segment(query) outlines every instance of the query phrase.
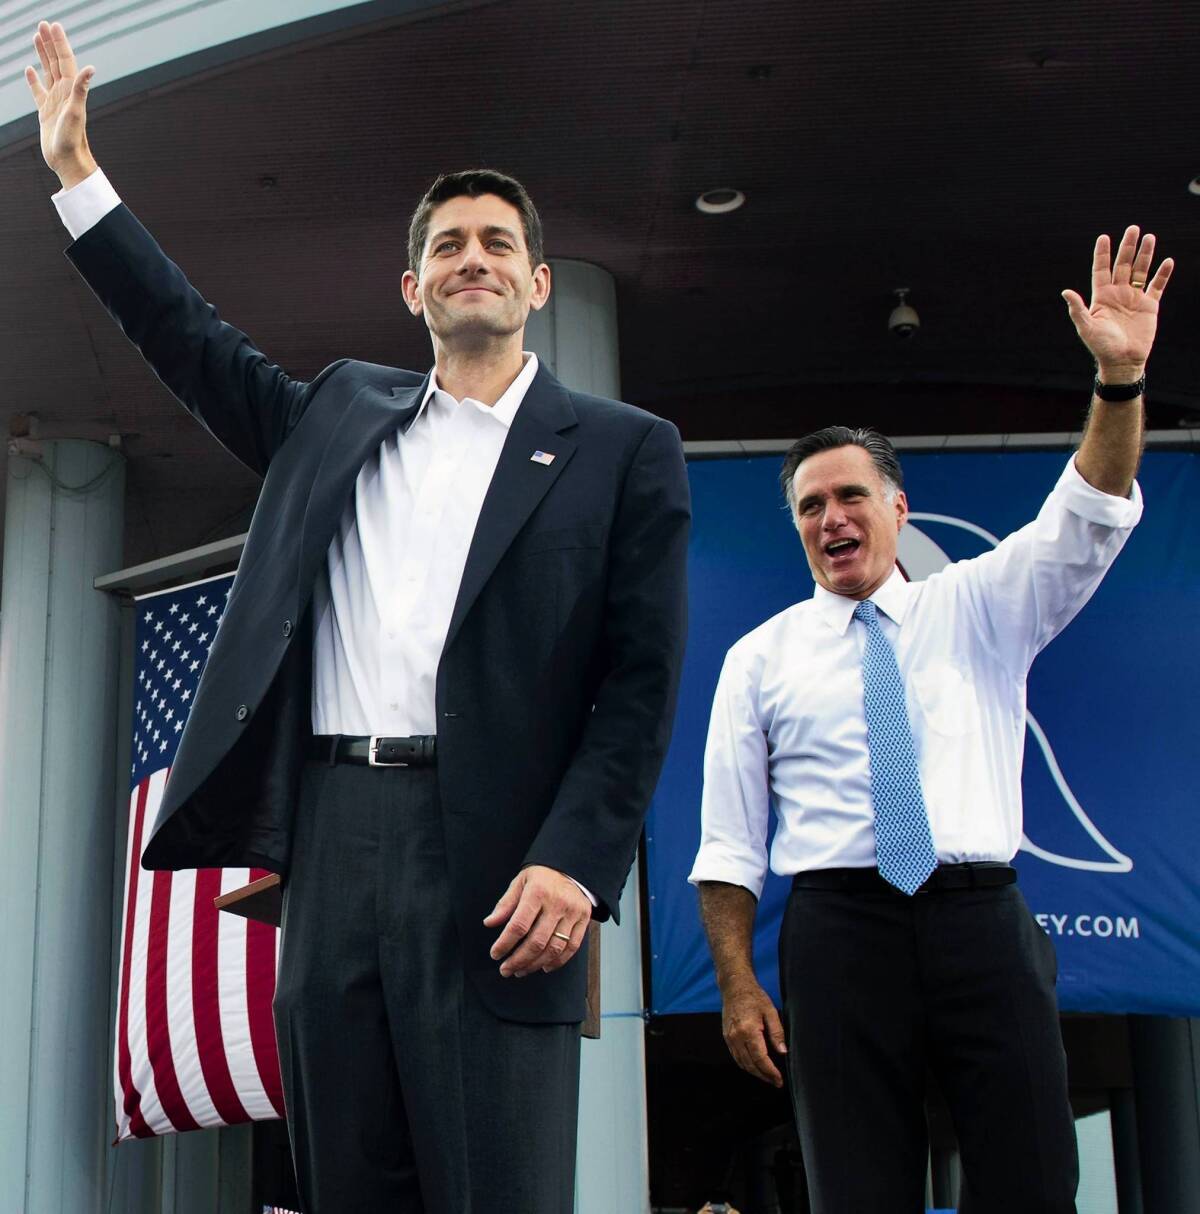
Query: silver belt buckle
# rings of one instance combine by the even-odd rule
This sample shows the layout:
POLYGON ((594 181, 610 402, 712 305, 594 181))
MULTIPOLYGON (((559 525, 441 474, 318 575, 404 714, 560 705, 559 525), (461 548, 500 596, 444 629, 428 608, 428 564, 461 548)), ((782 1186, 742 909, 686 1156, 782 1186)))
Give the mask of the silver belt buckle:
POLYGON ((368 758, 369 766, 376 767, 409 767, 409 763, 396 761, 397 762, 382 761, 377 758, 377 753, 381 739, 384 735, 371 735, 369 739, 369 751, 368 758))

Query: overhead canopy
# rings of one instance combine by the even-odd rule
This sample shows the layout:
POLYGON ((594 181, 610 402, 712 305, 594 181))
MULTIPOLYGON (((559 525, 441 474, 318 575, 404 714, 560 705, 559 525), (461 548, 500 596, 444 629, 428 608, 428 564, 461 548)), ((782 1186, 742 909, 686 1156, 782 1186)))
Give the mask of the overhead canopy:
MULTIPOLYGON (((1171 427, 1193 408, 1200 297, 1185 286, 1200 258, 1200 197, 1189 195, 1200 44, 1187 7, 1149 0, 1131 21, 1127 5, 972 4, 754 0, 499 0, 445 6, 415 21, 413 4, 368 4, 342 12, 363 22, 267 49, 251 39, 224 65, 166 64, 129 96, 137 78, 106 85, 104 46, 97 47, 91 143, 116 186, 203 290, 275 360, 302 376, 343 355, 420 368, 429 363, 428 338, 400 303, 406 221, 417 196, 439 170, 494 164, 524 179, 543 213, 550 255, 599 262, 617 277, 624 395, 677 420, 688 439, 789 435, 836 418, 875 422, 894 433, 1003 432, 1077 428, 1090 370, 1058 295, 1063 286, 1086 287, 1092 237, 1134 221, 1153 226, 1181 265, 1151 369, 1153 426, 1171 427), (922 329, 906 344, 886 332, 893 287, 909 287, 922 329), (704 216, 692 204, 701 191, 726 185, 745 191, 746 206, 728 215, 704 216)), ((59 254, 66 240, 47 197, 54 184, 30 138, 0 149, 3 417, 37 411, 45 434, 122 435, 130 460, 127 559, 132 564, 242 530, 256 484, 179 411, 110 324, 59 254)))

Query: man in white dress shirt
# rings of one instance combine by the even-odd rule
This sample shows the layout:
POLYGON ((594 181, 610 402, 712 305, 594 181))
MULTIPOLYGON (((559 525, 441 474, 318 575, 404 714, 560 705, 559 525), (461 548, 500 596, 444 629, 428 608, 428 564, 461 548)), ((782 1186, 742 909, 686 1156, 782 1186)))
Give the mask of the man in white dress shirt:
POLYGON ((814 595, 762 624, 729 649, 716 691, 706 752, 701 844, 693 870, 723 1002, 723 1031, 734 1058, 750 1074, 779 1087, 786 1067, 815 1214, 907 1214, 923 1209, 927 1145, 923 1108, 927 1071, 933 1070, 950 1106, 966 1174, 965 1210, 1028 1214, 1073 1211, 1078 1167, 1056 1003, 1054 947, 1027 910, 1010 867, 1022 835, 1020 778, 1027 673, 1035 656, 1084 606, 1142 514, 1135 477, 1142 445, 1144 371, 1171 262, 1151 277, 1154 237, 1129 228, 1113 261, 1107 236, 1095 243, 1090 306, 1072 290, 1062 293, 1078 333, 1097 361, 1096 383, 1085 435, 1036 519, 981 557, 955 563, 921 583, 908 583, 896 567, 897 535, 908 514, 900 467, 891 443, 874 431, 831 427, 798 440, 787 454, 780 479, 815 582, 814 595), (769 866, 794 881, 779 939, 783 1019, 755 977, 751 951, 753 921, 768 862, 765 844, 771 798, 779 816, 769 866))
POLYGON ((35 42, 44 73, 26 72, 40 115, 43 154, 63 186, 54 201, 73 238, 69 258, 167 386, 264 483, 240 564, 142 863, 150 869, 256 865, 287 875, 275 1024, 301 1203, 307 1214, 568 1213, 573 1204, 579 1053, 587 968, 578 953, 591 919, 615 918, 669 734, 685 634, 688 489, 676 428, 632 406, 571 391, 521 349, 526 317, 550 295, 537 212, 522 186, 503 174, 479 170, 441 176, 421 200, 411 221, 404 301, 428 325, 435 363, 428 374, 340 359, 307 383, 289 376, 215 313, 116 195, 91 153, 85 130, 90 67, 79 68, 61 25, 40 24, 35 42))

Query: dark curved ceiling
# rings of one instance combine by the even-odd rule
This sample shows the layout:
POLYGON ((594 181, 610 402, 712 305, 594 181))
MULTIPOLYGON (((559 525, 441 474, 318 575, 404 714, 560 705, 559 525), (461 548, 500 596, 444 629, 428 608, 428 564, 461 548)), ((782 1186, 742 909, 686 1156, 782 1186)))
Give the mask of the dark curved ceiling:
MULTIPOLYGON (((785 437, 833 420, 870 421, 897 435, 1077 429, 1091 371, 1058 294, 1065 285, 1085 289, 1093 236, 1137 221, 1159 233, 1161 250, 1178 258, 1151 367, 1151 426, 1174 427, 1198 414, 1200 199, 1186 190, 1200 163, 1196 126, 1200 49, 1194 13, 1179 3, 1094 0, 964 3, 821 0, 497 0, 421 20, 352 30, 260 55, 112 103, 93 106, 91 144, 118 190, 221 311, 291 372, 305 377, 340 355, 424 369, 430 358, 424 330, 403 311, 398 290, 408 213, 437 171, 486 163, 524 180, 542 211, 551 255, 600 262, 617 278, 624 397, 675 419, 686 438, 785 437), (923 327, 907 344, 890 337, 885 326, 896 286, 909 287, 923 327), (747 206, 730 216, 704 217, 691 204, 698 191, 727 184, 746 191, 747 206)), ((169 400, 60 257, 66 241, 48 197, 54 184, 33 145, 0 151, 3 413, 37 412, 43 435, 123 435, 129 463, 128 564, 242 529, 256 485, 169 400)))

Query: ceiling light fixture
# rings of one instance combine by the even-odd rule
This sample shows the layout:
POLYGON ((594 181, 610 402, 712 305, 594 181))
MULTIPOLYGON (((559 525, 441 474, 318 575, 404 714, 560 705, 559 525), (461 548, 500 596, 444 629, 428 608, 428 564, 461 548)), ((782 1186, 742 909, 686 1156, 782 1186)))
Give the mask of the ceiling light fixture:
POLYGON ((1193 195, 1200 195, 1200 175, 1196 175, 1188 184, 1188 192, 1193 195))
POLYGON ((695 207, 704 214, 725 214, 736 210, 743 206, 746 200, 745 194, 740 190, 729 188, 718 188, 702 192, 695 200, 695 207))

